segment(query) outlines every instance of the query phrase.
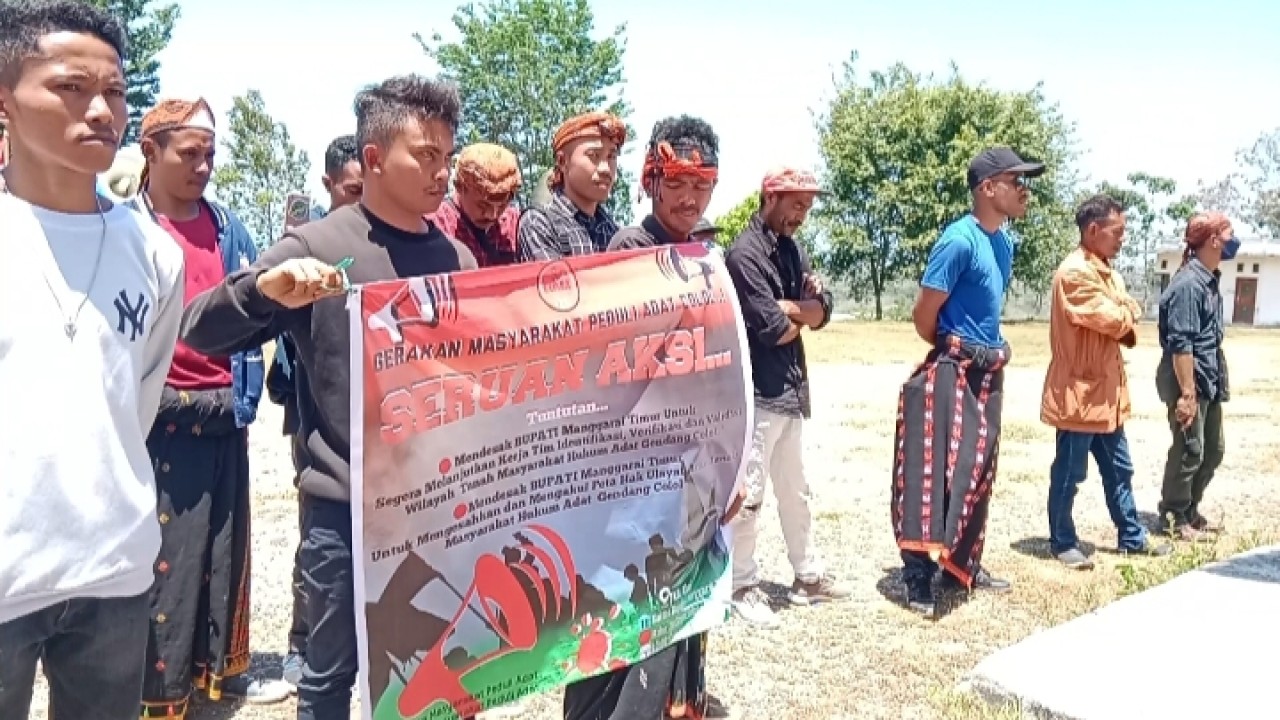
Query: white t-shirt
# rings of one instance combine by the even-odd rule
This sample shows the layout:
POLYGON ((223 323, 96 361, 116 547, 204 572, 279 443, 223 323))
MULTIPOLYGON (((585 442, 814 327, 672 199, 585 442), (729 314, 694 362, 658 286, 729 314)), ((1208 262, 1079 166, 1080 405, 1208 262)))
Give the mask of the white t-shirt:
POLYGON ((175 242, 151 220, 118 204, 100 215, 70 215, 37 208, 10 195, 0 194, 0 439, 0 624, 70 599, 135 596, 149 590, 160 543, 154 476, 145 441, 154 421, 175 346, 183 308, 183 254, 175 242), (73 339, 63 329, 87 293, 73 339), (96 279, 89 285, 100 243, 104 243, 96 279))

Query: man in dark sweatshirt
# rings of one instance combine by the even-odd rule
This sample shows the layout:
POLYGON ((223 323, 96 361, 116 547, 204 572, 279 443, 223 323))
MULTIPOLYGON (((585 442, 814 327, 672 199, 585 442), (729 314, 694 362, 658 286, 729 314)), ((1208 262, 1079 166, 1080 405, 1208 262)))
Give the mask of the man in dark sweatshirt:
POLYGON ((349 328, 342 274, 335 266, 350 257, 347 278, 357 284, 476 268, 472 253, 422 218, 436 212, 447 191, 460 103, 455 85, 416 76, 402 76, 365 89, 356 96, 357 138, 364 170, 364 190, 360 203, 335 210, 324 218, 289 231, 256 262, 195 299, 183 314, 183 340, 201 352, 227 354, 256 346, 287 331, 295 343, 299 407, 299 439, 295 460, 302 495, 304 526, 301 554, 310 638, 298 694, 298 720, 349 720, 351 691, 358 669, 355 621, 350 494, 350 421, 349 328))
MULTIPOLYGON (((331 198, 328 211, 315 206, 312 221, 321 219, 339 208, 359 202, 363 189, 363 175, 355 136, 348 134, 334 139, 327 148, 325 155, 325 171, 321 182, 331 198)), ((295 354, 292 342, 286 334, 277 338, 272 365, 266 375, 266 386, 269 398, 284 409, 283 434, 290 438, 291 450, 298 441, 296 433, 298 426, 298 398, 292 359, 295 354)), ((300 561, 301 540, 295 558, 293 577, 293 612, 289 635, 289 649, 282 665, 282 678, 295 692, 300 679, 305 656, 308 633, 305 605, 305 598, 300 561)), ((299 531, 303 526, 301 500, 299 495, 299 531)))

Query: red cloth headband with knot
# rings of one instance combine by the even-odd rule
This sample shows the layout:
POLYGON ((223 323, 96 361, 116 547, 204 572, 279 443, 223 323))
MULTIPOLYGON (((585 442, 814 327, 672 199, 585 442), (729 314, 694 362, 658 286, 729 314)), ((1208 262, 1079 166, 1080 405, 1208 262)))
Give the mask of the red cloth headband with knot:
POLYGON ((705 164, 699 150, 695 149, 690 151, 687 158, 679 157, 670 143, 664 141, 651 146, 650 150, 646 155, 642 171, 641 194, 648 193, 650 183, 663 177, 683 175, 691 175, 704 180, 714 181, 718 180, 718 166, 705 164))

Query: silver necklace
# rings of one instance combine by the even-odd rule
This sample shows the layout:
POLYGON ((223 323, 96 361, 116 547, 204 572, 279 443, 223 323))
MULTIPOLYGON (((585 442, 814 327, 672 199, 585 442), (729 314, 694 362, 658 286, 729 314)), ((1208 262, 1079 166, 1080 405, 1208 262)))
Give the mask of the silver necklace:
MULTIPOLYGON (((64 331, 69 341, 73 341, 77 332, 79 316, 90 298, 92 290, 99 272, 101 261, 104 252, 107 227, 103 205, 103 199, 95 196, 96 208, 100 220, 101 228, 97 252, 87 287, 73 315, 67 315, 63 309, 61 300, 47 270, 42 270, 42 275, 60 313, 64 318, 64 331)), ((0 174, 0 193, 7 193, 7 188, 3 174, 0 174)))
POLYGON ((101 225, 101 229, 98 248, 90 277, 82 298, 76 308, 74 314, 68 315, 63 308, 59 295, 47 271, 42 273, 60 313, 64 318, 63 330, 69 341, 74 341, 78 328, 78 320, 83 309, 89 300, 99 272, 101 261, 104 251, 107 226, 101 198, 97 198, 97 210, 101 225))

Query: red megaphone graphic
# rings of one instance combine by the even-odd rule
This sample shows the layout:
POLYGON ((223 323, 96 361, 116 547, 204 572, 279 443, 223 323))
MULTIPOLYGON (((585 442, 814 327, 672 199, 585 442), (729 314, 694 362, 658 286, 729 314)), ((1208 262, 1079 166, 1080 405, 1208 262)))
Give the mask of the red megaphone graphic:
MULTIPOLYGON (((446 702, 462 718, 474 716, 485 709, 480 701, 463 687, 461 680, 467 673, 510 653, 530 651, 538 644, 540 620, 536 616, 525 584, 518 579, 513 567, 530 579, 543 577, 536 568, 526 562, 510 565, 497 555, 485 554, 476 559, 472 584, 461 598, 461 604, 448 627, 414 671, 398 699, 397 710, 403 718, 416 718, 438 702, 446 702), (482 618, 502 641, 504 646, 456 670, 446 666, 444 646, 465 611, 475 612, 471 603, 477 599, 482 618)), ((573 583, 576 572, 569 549, 563 538, 549 528, 539 525, 528 528, 544 537, 552 547, 570 581, 570 613, 576 610, 576 588, 573 583)), ((561 601, 559 569, 549 553, 517 534, 521 541, 521 547, 529 551, 544 566, 551 586, 557 618, 561 601)), ((547 619, 547 603, 542 585, 537 582, 538 596, 543 605, 540 619, 547 619)))

